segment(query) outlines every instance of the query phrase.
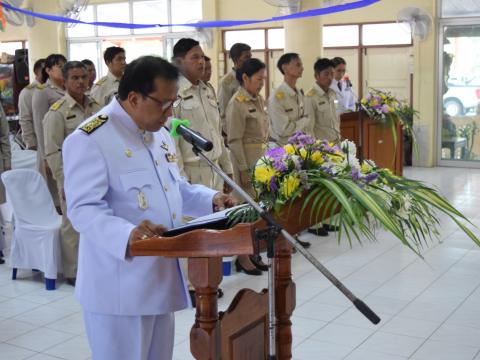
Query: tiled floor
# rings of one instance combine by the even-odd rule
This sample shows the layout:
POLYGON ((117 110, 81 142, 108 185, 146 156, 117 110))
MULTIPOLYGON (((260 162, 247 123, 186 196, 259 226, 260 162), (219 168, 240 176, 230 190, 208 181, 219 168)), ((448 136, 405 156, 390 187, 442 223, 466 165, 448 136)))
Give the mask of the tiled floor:
MULTIPOLYGON (((378 231, 378 243, 349 246, 343 241, 339 246, 335 237, 321 238, 305 235, 313 244, 311 252, 373 309, 381 316, 382 322, 374 327, 354 309, 349 302, 298 254, 294 255, 293 271, 297 287, 297 307, 293 316, 294 358, 300 360, 399 360, 404 359, 427 360, 480 360, 480 250, 448 220, 442 221, 441 243, 434 242, 424 251, 425 261, 420 259, 385 232, 378 231)), ((44 291, 40 275, 25 271, 20 272, 18 281, 12 281, 10 270, 6 265, 0 265, 0 360, 30 359, 35 360, 72 359, 88 359, 90 355, 84 332, 80 308, 72 295, 72 288, 62 283, 56 291, 44 291)), ((462 211, 480 227, 480 170, 438 168, 430 169, 417 168, 407 170, 405 175, 434 184, 462 211)), ((174 358, 178 360, 190 359, 188 337, 193 318, 193 309, 177 313, 174 358)), ((224 310, 237 290, 244 287, 250 287, 258 290, 266 286, 266 275, 256 279, 239 273, 224 279, 223 286, 226 295, 219 303, 224 310)))

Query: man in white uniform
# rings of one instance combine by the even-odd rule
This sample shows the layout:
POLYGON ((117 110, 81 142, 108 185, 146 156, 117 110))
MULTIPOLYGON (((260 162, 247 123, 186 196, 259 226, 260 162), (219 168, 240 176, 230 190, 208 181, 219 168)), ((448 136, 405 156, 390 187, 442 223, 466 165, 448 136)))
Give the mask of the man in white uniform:
POLYGON ((83 123, 65 140, 63 147, 65 186, 68 215, 74 227, 80 234, 80 244, 77 279, 75 293, 81 304, 93 360, 168 360, 172 358, 174 331, 174 312, 188 307, 190 302, 178 260, 160 257, 132 257, 129 253, 129 245, 136 241, 160 234, 166 229, 181 225, 182 215, 201 216, 234 203, 232 198, 200 185, 192 185, 179 175, 174 142, 163 126, 171 113, 171 108, 177 97, 178 70, 162 58, 148 56, 137 59, 128 66, 119 85, 119 94, 105 108, 83 123))
POLYGON ((337 115, 350 111, 355 111, 355 98, 350 80, 344 79, 346 71, 346 61, 340 57, 336 57, 331 60, 334 66, 334 78, 330 86, 331 89, 335 92, 337 100, 337 115))

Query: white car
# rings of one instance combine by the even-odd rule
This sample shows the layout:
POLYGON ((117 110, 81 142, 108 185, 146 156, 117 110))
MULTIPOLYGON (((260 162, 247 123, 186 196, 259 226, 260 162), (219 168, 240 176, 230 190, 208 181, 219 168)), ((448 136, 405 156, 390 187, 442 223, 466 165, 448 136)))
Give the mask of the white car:
POLYGON ((480 80, 477 76, 464 82, 449 81, 448 86, 448 91, 443 95, 444 112, 451 116, 458 116, 465 115, 472 111, 476 113, 478 105, 480 101, 480 80))

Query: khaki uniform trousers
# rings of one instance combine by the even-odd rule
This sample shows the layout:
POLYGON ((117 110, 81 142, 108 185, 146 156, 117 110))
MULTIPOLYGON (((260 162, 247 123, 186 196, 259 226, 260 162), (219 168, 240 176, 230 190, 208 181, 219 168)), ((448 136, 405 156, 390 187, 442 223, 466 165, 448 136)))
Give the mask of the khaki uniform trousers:
POLYGON ((61 247, 63 267, 63 271, 64 277, 69 278, 74 278, 76 277, 78 261, 79 235, 74 229, 70 221, 67 216, 67 209, 65 200, 63 198, 63 194, 59 194, 60 200, 61 198, 60 204, 63 215, 62 215, 61 238, 61 247))
MULTIPOLYGON (((250 176, 253 170, 258 159, 263 156, 266 150, 265 144, 260 144, 246 143, 248 144, 243 144, 245 156, 249 168, 249 172, 250 176)), ((233 177, 235 182, 241 186, 243 190, 247 192, 255 199, 255 192, 251 184, 246 187, 241 184, 240 177, 240 170, 238 169, 237 162, 233 153, 234 152, 230 152, 231 160, 233 167, 233 177)), ((236 193, 233 194, 238 201, 242 202, 245 200, 236 193)))

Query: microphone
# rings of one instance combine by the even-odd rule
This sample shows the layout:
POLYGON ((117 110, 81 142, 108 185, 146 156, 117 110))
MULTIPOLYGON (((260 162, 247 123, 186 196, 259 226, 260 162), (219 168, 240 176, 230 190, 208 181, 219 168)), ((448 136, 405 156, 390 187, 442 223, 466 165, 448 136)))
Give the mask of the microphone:
POLYGON ((195 147, 205 151, 211 151, 213 148, 213 143, 205 138, 199 133, 189 128, 190 124, 189 120, 183 119, 179 119, 173 118, 171 123, 171 127, 170 134, 174 137, 182 136, 184 139, 186 141, 195 147))

